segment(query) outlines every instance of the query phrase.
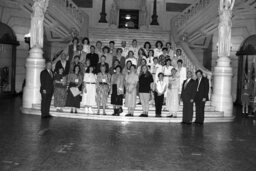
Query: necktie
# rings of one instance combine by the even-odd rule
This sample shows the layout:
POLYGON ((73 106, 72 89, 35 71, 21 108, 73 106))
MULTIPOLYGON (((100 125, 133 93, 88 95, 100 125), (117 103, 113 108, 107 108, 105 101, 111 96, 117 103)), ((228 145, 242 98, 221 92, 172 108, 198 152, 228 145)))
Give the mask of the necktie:
POLYGON ((52 72, 50 70, 48 71, 51 77, 53 77, 52 72))
POLYGON ((197 91, 199 91, 199 89, 200 83, 202 78, 197 80, 199 81, 198 82, 197 91))
POLYGON ((184 87, 185 88, 186 88, 189 81, 190 80, 186 80, 184 87))

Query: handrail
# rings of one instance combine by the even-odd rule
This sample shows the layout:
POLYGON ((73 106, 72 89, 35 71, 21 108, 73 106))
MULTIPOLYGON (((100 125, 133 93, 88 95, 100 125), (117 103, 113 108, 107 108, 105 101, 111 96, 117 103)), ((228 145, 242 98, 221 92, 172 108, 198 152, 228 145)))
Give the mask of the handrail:
POLYGON ((84 21, 84 17, 78 6, 71 0, 54 0, 52 1, 56 3, 55 4, 64 9, 66 9, 67 12, 74 17, 74 19, 80 23, 83 23, 84 21))
POLYGON ((214 2, 217 0, 198 0, 193 4, 191 5, 187 8, 180 14, 176 17, 175 16, 176 27, 179 28, 184 25, 185 25, 186 22, 192 17, 196 14, 198 13, 206 7, 212 2, 214 2))

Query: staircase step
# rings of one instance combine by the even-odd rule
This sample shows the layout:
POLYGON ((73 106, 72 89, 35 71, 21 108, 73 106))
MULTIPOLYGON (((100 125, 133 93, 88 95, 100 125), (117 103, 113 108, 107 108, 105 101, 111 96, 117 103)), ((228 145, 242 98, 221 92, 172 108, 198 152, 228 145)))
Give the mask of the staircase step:
MULTIPOLYGON (((223 117, 223 113, 222 112, 212 111, 205 110, 205 117, 223 117)), ((148 115, 151 116, 155 116, 155 110, 154 108, 150 108, 148 115)), ((134 112, 135 117, 136 116, 139 116, 142 112, 143 111, 136 108, 134 112)), ((106 114, 108 115, 112 115, 113 112, 113 108, 107 108, 106 110, 106 114)), ((35 109, 40 110, 41 106, 40 104, 33 104, 33 107, 31 108, 35 109)), ((79 108, 78 111, 78 113, 83 114, 85 114, 85 108, 79 108)), ((62 113, 70 113, 70 108, 68 107, 63 108, 64 112, 62 113)), ((163 111, 162 112, 162 116, 168 116, 169 114, 169 112, 165 110, 163 111)), ((127 108, 123 108, 123 113, 120 115, 124 115, 128 113, 128 112, 127 108)), ((177 117, 182 117, 182 110, 181 110, 177 112, 177 117)), ((51 112, 56 112, 56 108, 53 106, 51 106, 50 109, 51 112)), ((92 111, 96 114, 97 113, 97 109, 95 106, 92 111)))
POLYGON ((120 29, 110 28, 112 29, 100 28, 90 28, 89 31, 90 42, 95 43, 99 40, 102 41, 103 45, 108 45, 109 41, 111 40, 115 41, 117 47, 121 46, 120 45, 121 41, 127 41, 127 46, 130 46, 131 42, 133 39, 137 39, 138 43, 138 45, 143 46, 144 42, 148 41, 152 44, 153 48, 155 43, 158 39, 164 42, 168 42, 169 40, 169 32, 163 31, 140 30, 120 29))
MULTIPOLYGON (((161 117, 162 118, 148 117, 144 118, 140 117, 130 117, 126 117, 122 115, 120 116, 103 115, 83 114, 80 113, 76 114, 61 112, 59 112, 51 111, 51 115, 55 116, 56 117, 61 117, 78 119, 82 119, 99 120, 118 121, 122 122, 123 124, 127 124, 130 122, 148 122, 167 123, 178 123, 182 121, 182 119, 179 115, 177 118, 173 118, 161 117)), ((208 117, 208 112, 206 112, 205 123, 220 122, 232 122, 234 119, 234 117, 223 117, 223 113, 222 116, 214 117, 208 117)), ((23 108, 21 110, 23 114, 41 115, 41 113, 39 109, 29 108, 31 109, 23 108)), ((221 113, 223 112, 219 112, 217 113, 221 113)))

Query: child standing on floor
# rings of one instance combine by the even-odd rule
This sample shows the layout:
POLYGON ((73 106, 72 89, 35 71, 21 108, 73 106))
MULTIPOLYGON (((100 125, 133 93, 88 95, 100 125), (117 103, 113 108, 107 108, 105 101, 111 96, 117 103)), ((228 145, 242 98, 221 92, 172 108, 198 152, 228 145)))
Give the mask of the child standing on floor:
POLYGON ((167 83, 165 81, 164 83, 163 77, 164 79, 164 75, 163 73, 159 73, 158 76, 158 80, 155 82, 154 89, 155 104, 156 112, 155 110, 156 117, 161 117, 162 108, 164 100, 164 95, 166 91, 167 87, 167 83))
POLYGON ((243 88, 241 96, 242 106, 242 114, 248 114, 249 100, 249 91, 248 86, 246 83, 244 86, 244 90, 243 88))

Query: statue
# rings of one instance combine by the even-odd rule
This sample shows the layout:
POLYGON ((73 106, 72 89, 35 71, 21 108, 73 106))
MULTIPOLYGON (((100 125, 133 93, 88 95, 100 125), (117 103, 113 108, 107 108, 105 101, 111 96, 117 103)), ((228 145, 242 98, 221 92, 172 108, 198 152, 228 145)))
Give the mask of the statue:
POLYGON ((109 24, 112 25, 117 25, 117 21, 118 11, 118 6, 116 0, 113 1, 115 2, 113 2, 111 7, 110 14, 109 24))
POLYGON ((142 0, 141 2, 140 9, 141 7, 139 19, 140 25, 141 27, 145 26, 143 27, 148 27, 149 25, 149 17, 148 13, 146 0, 142 0))
POLYGON ((32 7, 33 11, 32 17, 31 20, 31 26, 30 31, 31 35, 30 42, 30 47, 32 48, 34 47, 43 48, 44 32, 43 25, 44 19, 44 15, 46 11, 48 6, 49 0, 34 0, 34 3, 32 7))
POLYGON ((149 23, 149 20, 148 15, 149 17, 148 12, 146 6, 144 6, 143 8, 142 6, 140 17, 140 26, 144 26, 148 27, 149 23))
POLYGON ((232 19, 232 10, 234 6, 235 0, 220 0, 219 15, 220 21, 218 29, 219 33, 218 48, 218 55, 221 57, 226 57, 230 56, 231 41, 231 37, 232 19))

